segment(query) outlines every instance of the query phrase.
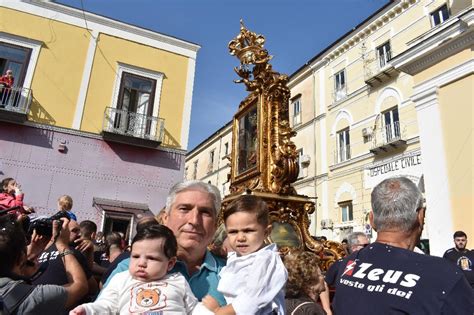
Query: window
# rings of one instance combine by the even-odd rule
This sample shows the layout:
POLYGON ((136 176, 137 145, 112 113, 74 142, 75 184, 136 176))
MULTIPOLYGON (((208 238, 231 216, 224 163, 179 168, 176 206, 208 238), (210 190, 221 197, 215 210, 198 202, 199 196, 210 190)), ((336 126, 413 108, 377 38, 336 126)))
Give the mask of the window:
POLYGON ((121 63, 118 63, 118 70, 111 102, 112 106, 107 114, 105 122, 104 129, 111 132, 134 137, 149 139, 161 138, 163 130, 163 122, 158 117, 160 103, 161 89, 164 74, 159 72, 121 63))
POLYGON ((127 236, 129 236, 130 231, 130 227, 132 215, 128 217, 122 215, 118 216, 112 212, 105 212, 104 225, 103 233, 107 234, 113 232, 120 232, 127 236))
MULTIPOLYGON (((23 87, 30 60, 32 49, 19 46, 3 42, 0 42, 0 77, 11 71, 11 74, 13 78, 13 82, 5 82, 9 87, 9 89, 0 89, 0 108, 15 108, 15 110, 22 112, 27 109, 31 95, 28 89, 24 88, 23 87)), ((3 87, 3 82, 0 86, 3 87)))
POLYGON ((198 179, 197 178, 197 174, 198 164, 198 160, 194 161, 193 177, 191 178, 194 180, 198 179))
POLYGON ((445 4, 433 12, 431 13, 431 17, 432 25, 435 26, 436 26, 442 23, 448 19, 449 17, 449 13, 447 5, 445 4))
POLYGON ((209 155, 209 159, 208 170, 207 168, 208 173, 212 172, 213 171, 214 159, 215 154, 215 150, 212 150, 209 155))
POLYGON ((292 102, 293 112, 293 126, 295 126, 301 124, 301 98, 297 98, 292 102))
POLYGON ((0 41, 0 75, 4 75, 7 70, 12 70, 14 79, 15 79, 14 86, 21 87, 23 83, 26 73, 31 55, 32 49, 27 48, 5 43, 0 41))
POLYGON ((351 158, 350 149, 350 137, 349 128, 345 128, 347 129, 342 130, 337 133, 337 163, 345 161, 351 158))
POLYGON ((149 135, 152 128, 151 120, 146 118, 153 115, 154 94, 156 87, 156 80, 151 79, 127 72, 123 72, 120 87, 118 101, 116 106, 117 110, 114 122, 114 128, 120 130, 125 133, 137 135, 149 135))
POLYGON ((382 113, 383 117, 383 127, 384 137, 386 141, 386 142, 390 142, 394 140, 400 139, 400 126, 398 108, 396 107, 382 113))
POLYGON ((224 145, 225 149, 225 156, 227 156, 229 154, 228 149, 229 149, 229 145, 227 141, 224 145))
POLYGON ((336 101, 341 99, 346 96, 346 85, 345 70, 343 70, 335 74, 335 99, 336 101))
POLYGON ((389 41, 378 47, 377 48, 377 57, 379 61, 379 64, 380 68, 383 68, 388 62, 391 58, 391 50, 390 43, 389 41))
POLYGON ((353 221, 353 212, 352 201, 346 201, 348 202, 343 202, 339 204, 341 211, 341 220, 342 222, 346 222, 353 221))

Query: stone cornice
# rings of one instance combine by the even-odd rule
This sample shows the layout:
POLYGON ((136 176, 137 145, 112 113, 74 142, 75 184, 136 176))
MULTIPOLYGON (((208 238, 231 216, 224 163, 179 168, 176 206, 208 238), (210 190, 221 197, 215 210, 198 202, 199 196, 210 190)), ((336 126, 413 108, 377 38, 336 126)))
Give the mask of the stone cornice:
POLYGON ((462 12, 458 17, 453 17, 451 21, 447 21, 446 24, 431 30, 414 41, 410 43, 412 47, 400 55, 391 60, 391 64, 396 68, 408 74, 413 75, 466 48, 471 46, 474 41, 474 9, 462 12))
POLYGON ((362 41, 394 19, 419 2, 419 0, 401 0, 396 4, 366 22, 364 26, 359 27, 359 30, 355 29, 347 34, 344 38, 341 38, 338 42, 334 43, 334 47, 329 46, 326 52, 323 51, 319 57, 317 55, 315 60, 309 62, 290 76, 289 86, 293 87, 319 68, 334 60, 347 51, 357 45, 362 41))
POLYGON ((192 150, 187 153, 186 158, 186 162, 187 162, 195 157, 204 151, 211 146, 216 143, 216 139, 218 139, 226 136, 227 134, 232 133, 233 120, 232 120, 226 124, 219 129, 211 135, 206 139, 200 143, 192 150))
POLYGON ((157 47, 195 59, 197 51, 201 48, 199 45, 171 36, 163 34, 119 21, 96 14, 53 2, 37 0, 24 0, 20 1, 7 1, 1 6, 40 16, 45 18, 49 18, 81 27, 85 28, 85 19, 89 30, 101 33, 108 34, 122 38, 157 47))
POLYGON ((332 61, 357 44, 365 39, 370 35, 375 32, 389 23, 394 19, 410 8, 410 7, 419 2, 419 0, 403 0, 375 18, 366 25, 346 39, 339 45, 333 49, 327 54, 327 58, 332 61))

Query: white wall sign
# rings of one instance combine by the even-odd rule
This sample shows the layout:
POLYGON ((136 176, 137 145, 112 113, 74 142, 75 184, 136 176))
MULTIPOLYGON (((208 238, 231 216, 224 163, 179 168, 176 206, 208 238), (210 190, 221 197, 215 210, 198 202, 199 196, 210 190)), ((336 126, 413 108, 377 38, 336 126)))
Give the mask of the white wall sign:
POLYGON ((389 160, 384 161, 375 165, 368 166, 364 172, 364 187, 367 189, 371 189, 386 178, 400 176, 404 176, 412 180, 417 185, 423 173, 422 166, 421 152, 418 152, 406 155, 396 156, 389 160))

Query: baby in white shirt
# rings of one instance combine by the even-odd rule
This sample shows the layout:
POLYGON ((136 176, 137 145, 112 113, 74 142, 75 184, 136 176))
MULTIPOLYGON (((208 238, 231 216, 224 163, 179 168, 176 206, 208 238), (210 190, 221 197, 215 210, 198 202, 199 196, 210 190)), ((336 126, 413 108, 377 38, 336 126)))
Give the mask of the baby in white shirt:
POLYGON ((201 302, 216 314, 229 314, 246 315, 251 314, 260 315, 285 313, 284 296, 284 289, 287 278, 287 272, 281 259, 275 244, 265 246, 264 242, 271 232, 267 205, 262 199, 253 195, 243 195, 232 202, 223 213, 227 235, 230 246, 234 251, 228 254, 226 267, 221 270, 218 289, 224 296, 228 305, 219 308, 217 301, 208 295, 201 302))
POLYGON ((177 242, 172 230, 162 225, 155 225, 141 229, 133 239, 130 261, 129 270, 117 274, 111 279, 110 283, 101 293, 95 302, 83 304, 73 309, 69 315, 112 314, 128 314, 161 313, 173 315, 192 314, 198 302, 185 278, 179 273, 167 274, 176 264, 177 242))

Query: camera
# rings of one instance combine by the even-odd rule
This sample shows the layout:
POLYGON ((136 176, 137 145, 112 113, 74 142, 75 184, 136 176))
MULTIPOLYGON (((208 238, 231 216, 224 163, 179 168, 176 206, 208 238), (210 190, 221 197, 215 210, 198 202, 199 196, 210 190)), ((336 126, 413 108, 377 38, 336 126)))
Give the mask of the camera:
MULTIPOLYGON (((69 217, 67 213, 62 211, 60 211, 50 217, 44 218, 38 218, 30 221, 30 224, 28 225, 27 234, 30 235, 34 232, 32 231, 35 230, 38 235, 41 235, 51 237, 52 235, 53 222, 56 221, 60 220, 61 218, 65 218, 69 219, 69 217)), ((59 228, 61 228, 62 224, 61 225, 60 223, 59 228)))

